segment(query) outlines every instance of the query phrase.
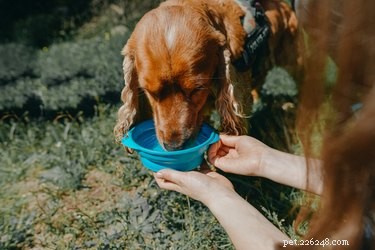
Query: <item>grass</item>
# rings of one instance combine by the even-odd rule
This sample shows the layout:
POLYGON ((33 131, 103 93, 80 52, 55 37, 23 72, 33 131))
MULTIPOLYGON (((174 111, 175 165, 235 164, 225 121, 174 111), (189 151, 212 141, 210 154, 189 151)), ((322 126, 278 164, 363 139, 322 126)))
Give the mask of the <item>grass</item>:
MULTIPOLYGON (((52 121, 16 122, 9 118, 1 122, 0 137, 0 201, 2 205, 0 209, 0 249, 229 249, 233 248, 225 232, 208 210, 203 205, 180 194, 160 190, 156 184, 151 173, 142 166, 136 155, 126 155, 122 147, 114 143, 112 130, 115 119, 115 109, 101 104, 96 110, 96 115, 92 118, 61 116, 52 121)), ((236 176, 227 176, 233 181, 239 192, 256 206, 276 225, 292 236, 293 215, 289 209, 302 198, 299 192, 257 178, 243 179, 236 176)))
POLYGON ((2 205, 0 209, 0 249, 169 249, 203 249, 207 248, 226 249, 231 245, 225 233, 215 219, 203 205, 177 193, 162 191, 157 187, 151 173, 141 166, 136 155, 126 156, 122 147, 114 143, 112 129, 115 120, 114 109, 103 106, 93 118, 71 117, 65 116, 53 121, 21 123, 2 121, 0 133, 0 201, 2 205))

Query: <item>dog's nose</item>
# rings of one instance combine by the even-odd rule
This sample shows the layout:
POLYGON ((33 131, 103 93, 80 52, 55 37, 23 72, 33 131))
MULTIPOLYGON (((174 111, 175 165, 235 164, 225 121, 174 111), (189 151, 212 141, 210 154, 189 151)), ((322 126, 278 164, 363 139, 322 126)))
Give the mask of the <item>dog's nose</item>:
POLYGON ((163 143, 164 148, 168 151, 172 151, 181 150, 183 148, 181 144, 176 142, 170 142, 168 143, 163 143))
POLYGON ((182 133, 176 130, 170 130, 172 131, 168 131, 168 133, 162 133, 163 135, 163 140, 162 138, 164 150, 171 151, 181 150, 183 147, 184 142, 185 142, 183 138, 182 133))

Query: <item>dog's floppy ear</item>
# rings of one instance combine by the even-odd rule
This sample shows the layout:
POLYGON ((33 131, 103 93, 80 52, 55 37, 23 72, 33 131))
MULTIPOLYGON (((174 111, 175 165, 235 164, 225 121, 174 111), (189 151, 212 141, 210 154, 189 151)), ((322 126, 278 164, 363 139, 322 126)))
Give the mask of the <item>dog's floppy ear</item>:
POLYGON ((228 48, 224 48, 223 52, 220 56, 220 61, 218 71, 219 76, 218 77, 219 84, 218 89, 216 101, 216 107, 222 120, 221 119, 222 132, 232 135, 237 135, 246 134, 247 130, 242 109, 242 105, 236 100, 234 93, 234 88, 233 84, 231 80, 231 54, 228 48))
POLYGON ((127 45, 123 48, 122 54, 124 55, 123 66, 123 70, 125 85, 121 93, 121 99, 123 104, 118 111, 117 118, 117 122, 115 126, 114 130, 115 138, 118 143, 122 138, 128 131, 134 122, 137 113, 138 107, 138 78, 135 67, 135 57, 133 52, 129 50, 129 46, 127 45))
POLYGON ((245 41, 246 32, 244 30, 241 23, 238 21, 243 17, 244 13, 240 6, 237 3, 229 1, 221 1, 220 3, 211 5, 206 5, 206 16, 208 17, 210 25, 218 32, 219 32, 224 39, 226 45, 230 52, 231 59, 236 59, 240 57, 243 51, 243 45, 245 41))

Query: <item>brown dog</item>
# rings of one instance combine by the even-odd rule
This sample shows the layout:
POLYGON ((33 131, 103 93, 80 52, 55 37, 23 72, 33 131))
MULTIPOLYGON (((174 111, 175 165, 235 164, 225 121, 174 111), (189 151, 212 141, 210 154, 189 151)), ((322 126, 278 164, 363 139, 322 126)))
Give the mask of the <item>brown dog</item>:
MULTIPOLYGON (((168 150, 176 150, 182 148, 186 142, 196 135, 207 111, 214 102, 221 119, 221 129, 225 134, 246 134, 246 124, 243 120, 244 116, 250 114, 252 101, 251 91, 257 86, 251 83, 253 78, 251 70, 239 73, 233 67, 231 63, 242 55, 246 34, 240 19, 246 14, 236 0, 170 0, 163 3, 157 8, 144 15, 137 25, 123 50, 124 60, 123 65, 125 84, 122 94, 123 105, 118 112, 118 121, 115 127, 115 134, 118 140, 125 134, 134 123, 153 116, 155 122, 157 138, 162 146, 168 150)), ((297 64, 298 56, 294 47, 297 40, 297 22, 294 14, 289 6, 281 0, 265 0, 259 2, 264 6, 271 28, 271 34, 268 42, 270 54, 264 64, 264 72, 273 64, 289 67, 297 64)))

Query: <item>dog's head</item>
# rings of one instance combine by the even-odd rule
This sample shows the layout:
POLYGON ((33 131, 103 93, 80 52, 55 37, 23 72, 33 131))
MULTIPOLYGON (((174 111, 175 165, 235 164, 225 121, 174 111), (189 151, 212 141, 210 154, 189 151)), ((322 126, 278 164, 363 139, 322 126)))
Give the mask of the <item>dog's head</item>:
POLYGON ((222 129, 226 132, 232 134, 242 133, 243 125, 239 116, 239 106, 233 96, 233 89, 229 77, 230 52, 226 45, 226 36, 211 25, 207 15, 203 15, 194 9, 180 6, 163 6, 151 11, 144 16, 137 25, 123 50, 124 60, 123 65, 125 84, 122 94, 123 105, 118 112, 118 122, 115 128, 115 134, 119 140, 145 111, 139 108, 139 95, 145 94, 151 107, 158 140, 166 150, 176 150, 182 148, 184 144, 195 136, 202 122, 204 108, 211 95, 215 98, 217 110, 221 116, 222 129))

